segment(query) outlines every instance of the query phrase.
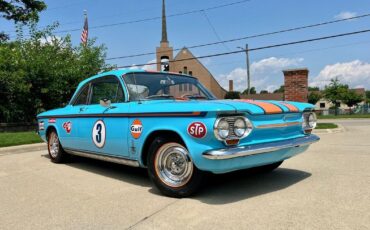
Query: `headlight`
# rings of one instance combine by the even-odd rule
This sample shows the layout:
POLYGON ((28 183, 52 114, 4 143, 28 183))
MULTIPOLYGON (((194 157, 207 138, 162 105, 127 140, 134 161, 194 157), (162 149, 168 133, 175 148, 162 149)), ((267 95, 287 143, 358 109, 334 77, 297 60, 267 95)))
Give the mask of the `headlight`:
POLYGON ((246 136, 250 133, 252 129, 252 125, 250 121, 246 118, 244 118, 240 117, 236 119, 234 123, 234 132, 237 137, 241 138, 246 136))
POLYGON ((316 127, 317 121, 316 114, 313 112, 309 112, 311 113, 304 113, 302 119, 302 127, 305 133, 309 132, 316 127))
POLYGON ((225 120, 227 119, 220 119, 216 127, 216 130, 214 130, 218 133, 216 133, 218 137, 222 139, 226 139, 229 135, 229 123, 225 120))

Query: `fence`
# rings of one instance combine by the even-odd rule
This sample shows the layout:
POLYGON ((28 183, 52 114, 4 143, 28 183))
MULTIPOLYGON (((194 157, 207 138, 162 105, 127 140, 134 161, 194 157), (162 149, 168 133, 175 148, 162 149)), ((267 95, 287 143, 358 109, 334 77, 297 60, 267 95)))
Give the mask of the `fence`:
POLYGON ((12 132, 29 131, 36 131, 37 127, 37 123, 29 122, 24 122, 22 123, 0 123, 0 132, 12 132))

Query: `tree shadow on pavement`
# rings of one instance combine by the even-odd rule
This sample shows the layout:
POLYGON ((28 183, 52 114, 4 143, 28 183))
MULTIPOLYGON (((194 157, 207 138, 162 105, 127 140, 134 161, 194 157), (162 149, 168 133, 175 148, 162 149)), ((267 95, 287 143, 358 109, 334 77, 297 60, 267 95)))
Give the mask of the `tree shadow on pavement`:
MULTIPOLYGON (((225 174, 207 174, 203 185, 200 191, 189 199, 195 199, 207 204, 218 205, 231 203, 283 189, 295 184, 311 176, 310 173, 298 170, 285 168, 279 168, 269 173, 262 173, 254 169, 242 170, 225 174)), ((161 195, 151 182, 147 174, 147 170, 143 168, 138 168, 82 157, 72 156, 72 159, 66 165, 100 175, 148 188, 149 192, 156 195, 161 195)), ((49 158, 49 155, 41 155, 44 157, 49 158)))
POLYGON ((208 176, 207 179, 203 185, 202 189, 194 198, 208 204, 218 205, 235 202, 283 189, 295 184, 311 176, 311 173, 293 169, 283 168, 279 168, 269 173, 262 173, 255 170, 254 169, 244 170, 218 175, 213 174, 208 176))

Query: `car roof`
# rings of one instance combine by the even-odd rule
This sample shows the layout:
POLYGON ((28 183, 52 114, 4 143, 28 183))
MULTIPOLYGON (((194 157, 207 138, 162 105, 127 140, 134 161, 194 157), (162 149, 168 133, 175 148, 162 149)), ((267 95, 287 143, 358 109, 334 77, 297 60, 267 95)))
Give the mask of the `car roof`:
POLYGON ((119 70, 114 70, 103 72, 88 78, 80 82, 79 86, 81 86, 85 84, 85 83, 97 78, 104 76, 110 75, 121 76, 125 74, 132 73, 138 73, 142 72, 153 73, 165 73, 170 74, 179 75, 187 77, 194 78, 194 77, 189 75, 176 73, 177 72, 173 72, 155 71, 149 71, 141 69, 117 69, 119 70))

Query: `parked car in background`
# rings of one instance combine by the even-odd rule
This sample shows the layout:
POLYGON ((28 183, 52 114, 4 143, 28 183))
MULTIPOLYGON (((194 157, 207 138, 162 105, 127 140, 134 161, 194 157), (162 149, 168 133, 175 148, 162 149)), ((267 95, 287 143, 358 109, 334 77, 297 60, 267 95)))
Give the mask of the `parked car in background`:
POLYGON ((285 160, 305 151, 309 145, 319 140, 317 136, 310 133, 316 124, 316 116, 312 111, 313 105, 305 103, 273 101, 233 100, 218 100, 195 78, 190 76, 165 72, 151 72, 124 69, 103 73, 87 79, 81 82, 68 105, 63 108, 47 111, 38 115, 39 135, 47 144, 51 161, 57 163, 64 162, 69 154, 88 157, 138 167, 147 168, 150 178, 163 194, 175 197, 185 197, 194 193, 200 186, 205 172, 223 173, 255 167, 268 171, 275 169, 285 160))

